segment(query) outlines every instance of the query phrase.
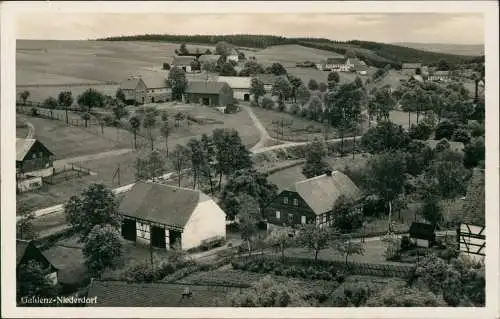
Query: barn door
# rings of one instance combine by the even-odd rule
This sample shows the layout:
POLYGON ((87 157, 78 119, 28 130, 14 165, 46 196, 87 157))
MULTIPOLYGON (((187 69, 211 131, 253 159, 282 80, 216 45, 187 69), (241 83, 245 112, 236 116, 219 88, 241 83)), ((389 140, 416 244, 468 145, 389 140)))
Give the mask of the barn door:
POLYGON ((151 231, 151 243, 153 247, 164 248, 166 248, 165 231, 164 227, 152 226, 151 231))
POLYGON ((134 241, 136 241, 136 224, 134 220, 127 218, 123 220, 122 227, 122 237, 127 240, 134 241))

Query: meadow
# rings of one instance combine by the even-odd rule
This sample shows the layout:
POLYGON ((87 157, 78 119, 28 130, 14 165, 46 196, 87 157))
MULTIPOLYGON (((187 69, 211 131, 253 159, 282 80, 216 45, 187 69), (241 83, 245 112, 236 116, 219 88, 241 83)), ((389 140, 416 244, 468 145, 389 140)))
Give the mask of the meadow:
MULTIPOLYGON (((110 82, 120 82, 125 78, 141 69, 160 66, 165 62, 169 63, 176 50, 181 45, 172 43, 134 42, 78 41, 17 40, 16 68, 17 72, 16 85, 56 84, 110 82)), ((188 45, 189 49, 194 51, 198 48, 203 53, 206 49, 215 50, 210 46, 188 45)))

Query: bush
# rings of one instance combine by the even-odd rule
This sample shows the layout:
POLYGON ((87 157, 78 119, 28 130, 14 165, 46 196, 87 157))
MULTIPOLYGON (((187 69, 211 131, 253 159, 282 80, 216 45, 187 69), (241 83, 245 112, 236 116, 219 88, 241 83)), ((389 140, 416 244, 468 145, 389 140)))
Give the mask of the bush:
POLYGON ((298 115, 299 114, 301 110, 300 106, 296 103, 295 103, 291 106, 290 111, 290 113, 294 115, 298 115))
POLYGON ((460 142, 467 144, 470 142, 471 138, 468 133, 465 129, 458 129, 454 131, 452 138, 453 141, 460 142))
POLYGON ((415 246, 411 241, 409 237, 410 236, 403 236, 401 240, 401 249, 402 251, 406 251, 411 249, 415 247, 415 246))
POLYGON ((450 140, 452 138, 454 131, 458 128, 457 124, 446 120, 439 123, 436 128, 435 135, 435 139, 437 140, 446 139, 450 140))
POLYGON ((410 129, 409 134, 412 139, 425 140, 429 139, 432 133, 432 127, 431 127, 424 122, 422 122, 417 125, 412 124, 411 128, 410 129))
POLYGON ((31 110, 31 115, 34 116, 38 116, 39 114, 38 109, 36 107, 32 107, 31 110))
POLYGON ((261 103, 261 107, 265 109, 273 109, 275 105, 275 103, 271 98, 265 97, 264 97, 261 103))

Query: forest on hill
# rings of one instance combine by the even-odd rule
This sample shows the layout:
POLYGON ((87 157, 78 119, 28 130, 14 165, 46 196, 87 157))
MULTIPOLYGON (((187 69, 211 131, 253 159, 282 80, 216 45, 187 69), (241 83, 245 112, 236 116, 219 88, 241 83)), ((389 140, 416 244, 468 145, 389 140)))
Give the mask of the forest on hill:
POLYGON ((371 65, 381 68, 388 64, 395 68, 400 68, 402 63, 421 63, 432 66, 438 64, 440 60, 445 60, 450 65, 465 64, 480 60, 484 61, 484 57, 458 55, 427 51, 385 43, 355 40, 351 41, 334 41, 323 38, 290 38, 278 36, 266 35, 252 35, 248 34, 232 35, 176 35, 154 34, 112 37, 97 39, 99 41, 143 41, 166 42, 193 44, 215 44, 222 41, 227 42, 236 46, 263 49, 270 46, 293 44, 301 45, 307 47, 324 50, 341 54, 351 53, 364 60, 371 65))

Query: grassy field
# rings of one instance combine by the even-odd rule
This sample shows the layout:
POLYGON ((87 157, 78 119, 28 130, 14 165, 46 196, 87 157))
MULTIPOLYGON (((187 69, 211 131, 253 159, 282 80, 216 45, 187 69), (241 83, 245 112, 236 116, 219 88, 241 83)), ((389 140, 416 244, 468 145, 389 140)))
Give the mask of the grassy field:
POLYGON ((255 56, 259 63, 266 65, 270 65, 275 62, 279 62, 286 67, 295 66, 296 63, 308 61, 317 62, 330 57, 340 57, 340 55, 332 52, 296 45, 279 45, 277 46, 272 46, 257 52, 252 52, 251 55, 255 56))
MULTIPOLYGON (((94 41, 72 41, 18 40, 17 45, 16 68, 19 72, 15 82, 19 85, 48 84, 102 82, 114 81, 118 82, 141 69, 159 66, 166 62, 170 62, 171 57, 175 55, 174 50, 179 48, 179 44, 146 42, 116 42, 94 41)), ((190 50, 198 48, 203 52, 208 48, 214 50, 212 46, 205 46, 187 45, 190 50)))
POLYGON ((408 80, 410 77, 407 75, 402 74, 401 71, 391 70, 379 81, 375 82, 372 81, 370 84, 367 85, 367 89, 370 90, 374 87, 380 88, 384 86, 389 85, 391 88, 396 89, 401 85, 401 80, 408 80))
POLYGON ((62 159, 81 155, 94 154, 115 149, 130 147, 131 142, 127 143, 117 141, 110 135, 101 135, 97 133, 97 127, 88 129, 76 127, 66 126, 63 121, 52 120, 39 118, 21 116, 19 117, 25 119, 34 125, 35 129, 35 137, 41 141, 50 150, 54 153, 57 159, 62 159))
MULTIPOLYGON (((398 111, 391 111, 390 114, 390 119, 394 124, 403 126, 403 128, 408 129, 409 120, 408 117, 408 112, 398 111)), ((416 113, 410 113, 410 124, 416 124, 417 122, 417 117, 416 113)), ((421 115, 419 120, 421 120, 425 117, 421 115)))

